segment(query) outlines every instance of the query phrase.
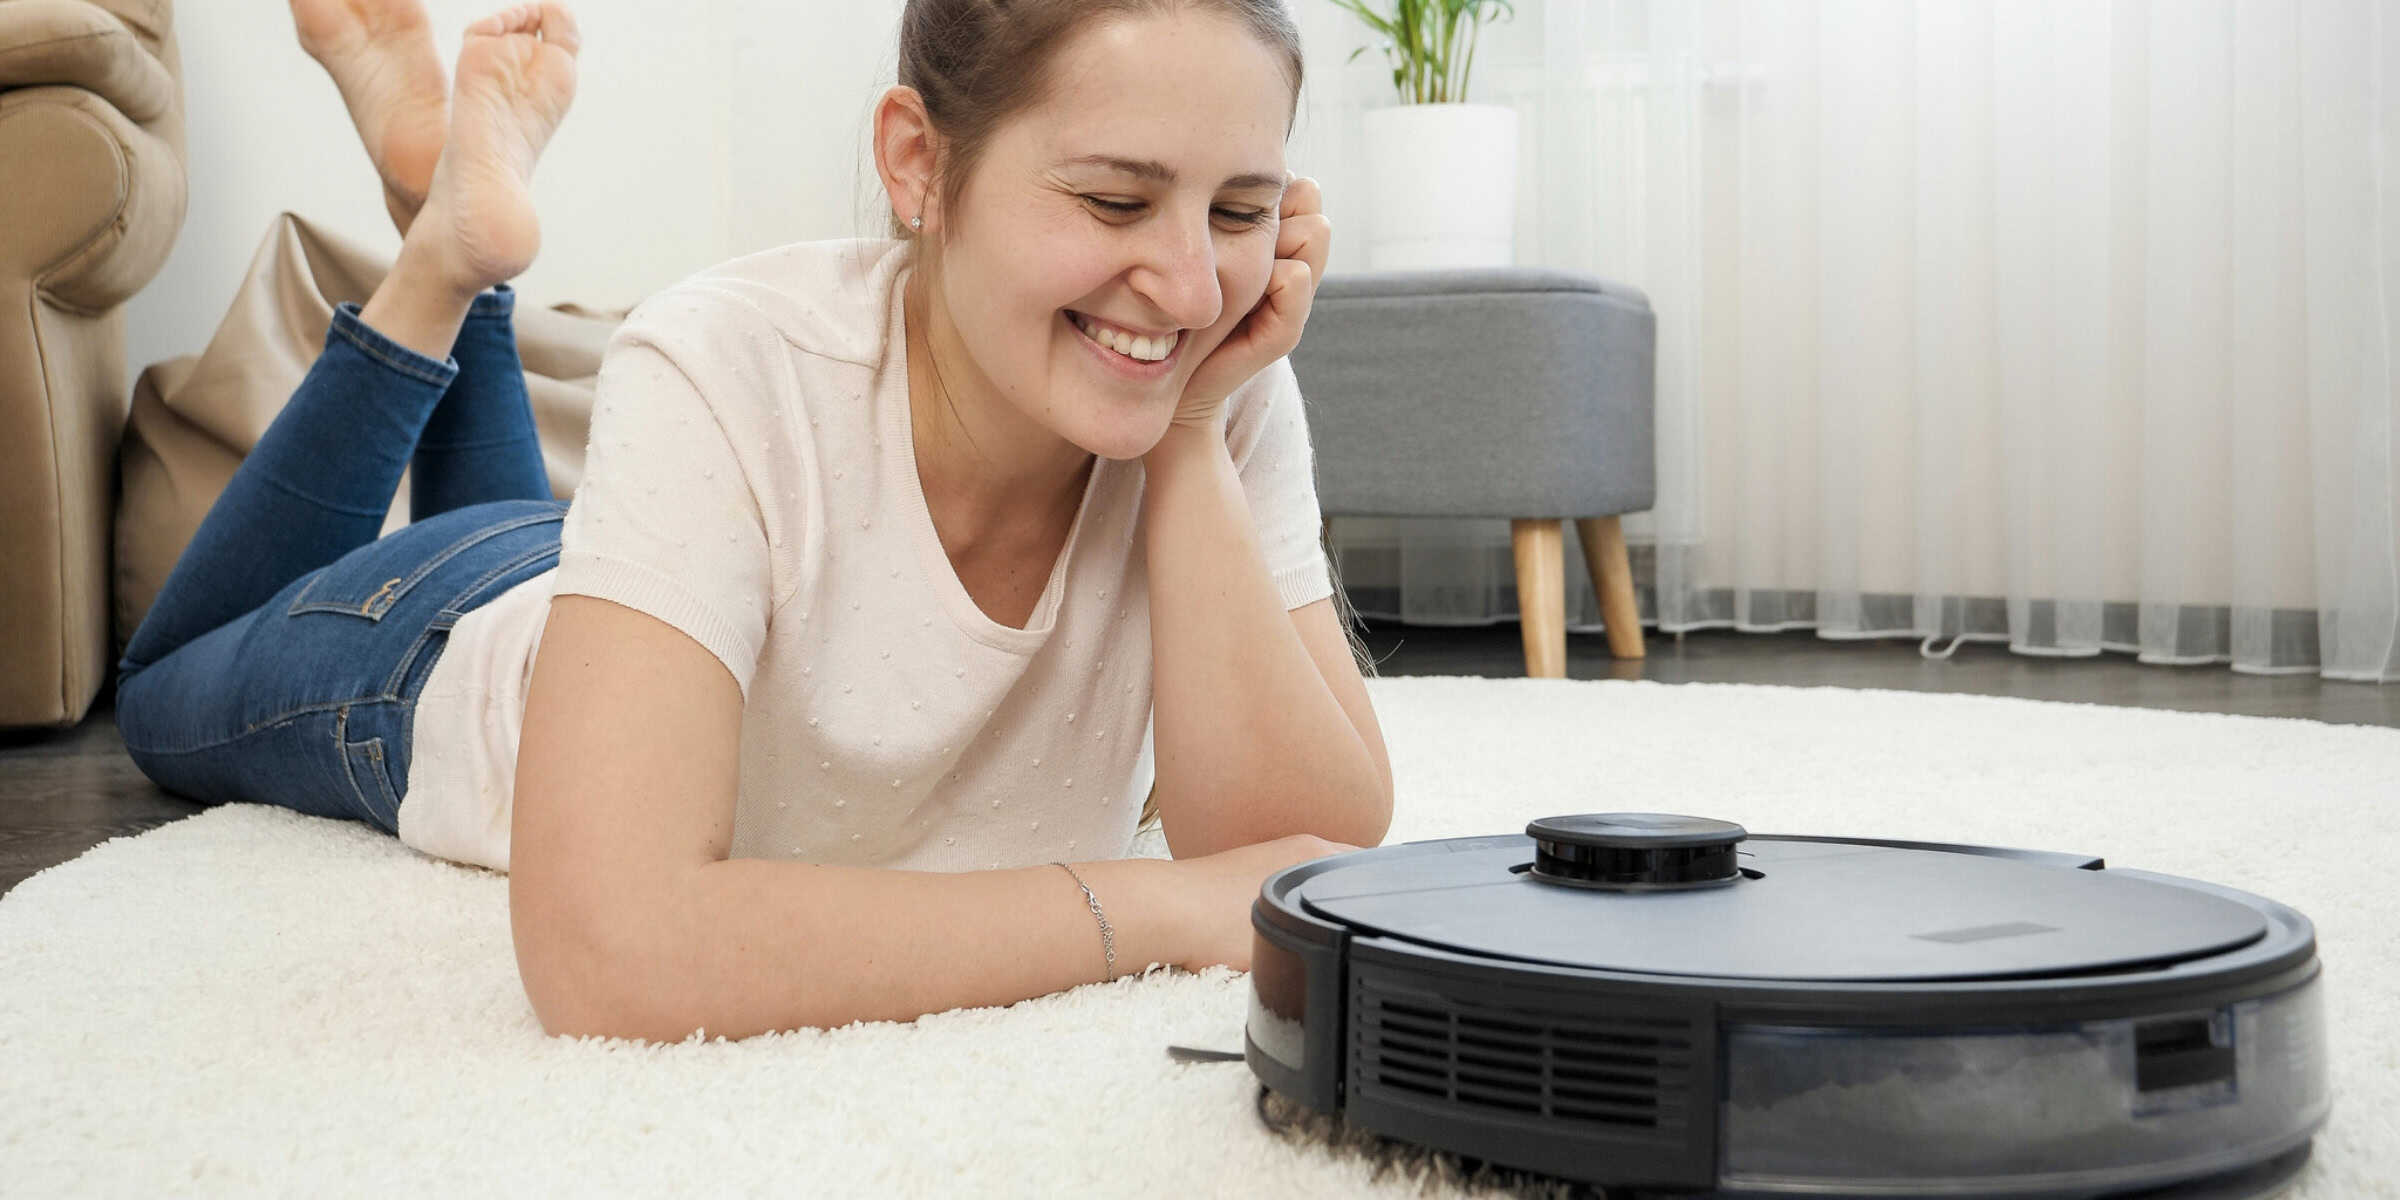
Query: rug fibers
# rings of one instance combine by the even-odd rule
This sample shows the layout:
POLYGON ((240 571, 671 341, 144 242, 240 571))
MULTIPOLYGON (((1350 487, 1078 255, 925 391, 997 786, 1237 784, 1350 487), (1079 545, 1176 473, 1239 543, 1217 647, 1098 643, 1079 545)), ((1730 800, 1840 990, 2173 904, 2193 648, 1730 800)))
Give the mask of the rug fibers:
MULTIPOLYGON (((1156 972, 994 1008, 683 1045, 544 1037, 515 974, 504 876, 423 857, 367 826, 233 804, 95 848, 0 897, 0 1192, 12 1195, 300 1195, 432 1192, 454 1195, 1467 1195, 1542 1190, 1531 1181, 1317 1126, 1270 1131, 1245 1066, 1172 1063, 1167 1044, 1239 1050, 1247 977, 1226 969, 1156 972)), ((2285 1195, 2304 1200, 2400 1196, 2400 977, 2392 928, 2400 910, 2400 730, 1952 695, 1749 686, 1403 677, 1371 682, 1398 781, 1391 842, 1515 831, 1544 814, 1645 810, 1729 818, 1757 833, 1815 833, 2057 849, 2252 890, 2295 906, 2316 921, 2325 968, 2335 1108, 2309 1168, 2285 1195)), ((1155 833, 1131 852, 1164 857, 1155 833)))

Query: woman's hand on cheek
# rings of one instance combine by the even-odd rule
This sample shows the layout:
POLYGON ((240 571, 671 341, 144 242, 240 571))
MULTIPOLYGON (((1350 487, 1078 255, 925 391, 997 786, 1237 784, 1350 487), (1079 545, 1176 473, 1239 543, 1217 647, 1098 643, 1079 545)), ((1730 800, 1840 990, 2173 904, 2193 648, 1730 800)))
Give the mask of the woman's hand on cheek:
POLYGON ((1331 225, 1323 212, 1321 190, 1313 178, 1294 177, 1282 197, 1274 260, 1264 295, 1192 374, 1183 391, 1173 421, 1175 425, 1222 430, 1225 400, 1244 383, 1297 346, 1329 255, 1331 225))

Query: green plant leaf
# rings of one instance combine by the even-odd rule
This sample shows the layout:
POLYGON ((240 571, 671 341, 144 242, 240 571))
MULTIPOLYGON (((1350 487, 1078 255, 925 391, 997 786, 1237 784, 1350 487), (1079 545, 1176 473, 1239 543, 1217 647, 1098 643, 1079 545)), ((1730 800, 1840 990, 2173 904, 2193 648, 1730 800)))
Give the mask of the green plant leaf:
POLYGON ((1370 9, 1360 0, 1332 0, 1332 2, 1356 15, 1374 29, 1388 38, 1397 39, 1399 33, 1393 24, 1374 11, 1370 9))
MULTIPOLYGON (((1395 89, 1403 103, 1464 101, 1482 24, 1488 20, 1511 19, 1516 15, 1511 0, 1391 0, 1389 14, 1363 0, 1330 0, 1386 39, 1381 47, 1391 64, 1395 89)), ((1350 62, 1370 47, 1360 47, 1350 57, 1350 62)))

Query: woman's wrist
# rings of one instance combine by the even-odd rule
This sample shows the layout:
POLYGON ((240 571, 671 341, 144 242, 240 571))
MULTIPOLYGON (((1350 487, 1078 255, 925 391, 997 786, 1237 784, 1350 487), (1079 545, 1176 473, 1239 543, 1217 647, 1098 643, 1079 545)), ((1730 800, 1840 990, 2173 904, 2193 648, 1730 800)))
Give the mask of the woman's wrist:
MULTIPOLYGON (((1070 863, 1073 870, 1100 901, 1114 936, 1116 974, 1138 974, 1155 962, 1180 967, 1189 956, 1187 925, 1179 909, 1171 882, 1172 861, 1134 858, 1070 863)), ((1103 971, 1105 959, 1099 923, 1092 921, 1091 941, 1095 975, 1103 971)), ((1075 903, 1083 904, 1081 891, 1074 891, 1075 903)))
POLYGON ((1164 435, 1143 457, 1146 471, 1150 473, 1181 469, 1195 462, 1202 463, 1215 456, 1230 457, 1226 442, 1226 432, 1224 422, 1220 419, 1203 426, 1178 422, 1170 424, 1164 435))

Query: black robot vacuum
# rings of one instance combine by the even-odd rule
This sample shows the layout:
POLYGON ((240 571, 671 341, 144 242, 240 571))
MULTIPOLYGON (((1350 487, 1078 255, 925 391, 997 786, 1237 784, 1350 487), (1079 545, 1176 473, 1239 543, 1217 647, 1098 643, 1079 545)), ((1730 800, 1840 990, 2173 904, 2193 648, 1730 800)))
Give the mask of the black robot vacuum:
POLYGON ((1631 1197, 2255 1197, 2274 1193, 2300 1169, 2328 1112, 2327 1049, 2313 925, 2297 910, 2238 890, 2061 853, 1836 837, 1751 835, 1728 821, 1624 812, 1544 818, 1517 835, 1414 842, 1318 859, 1269 876, 1252 911, 1255 940, 1243 1057, 1268 1093, 1378 1136, 1631 1197))

